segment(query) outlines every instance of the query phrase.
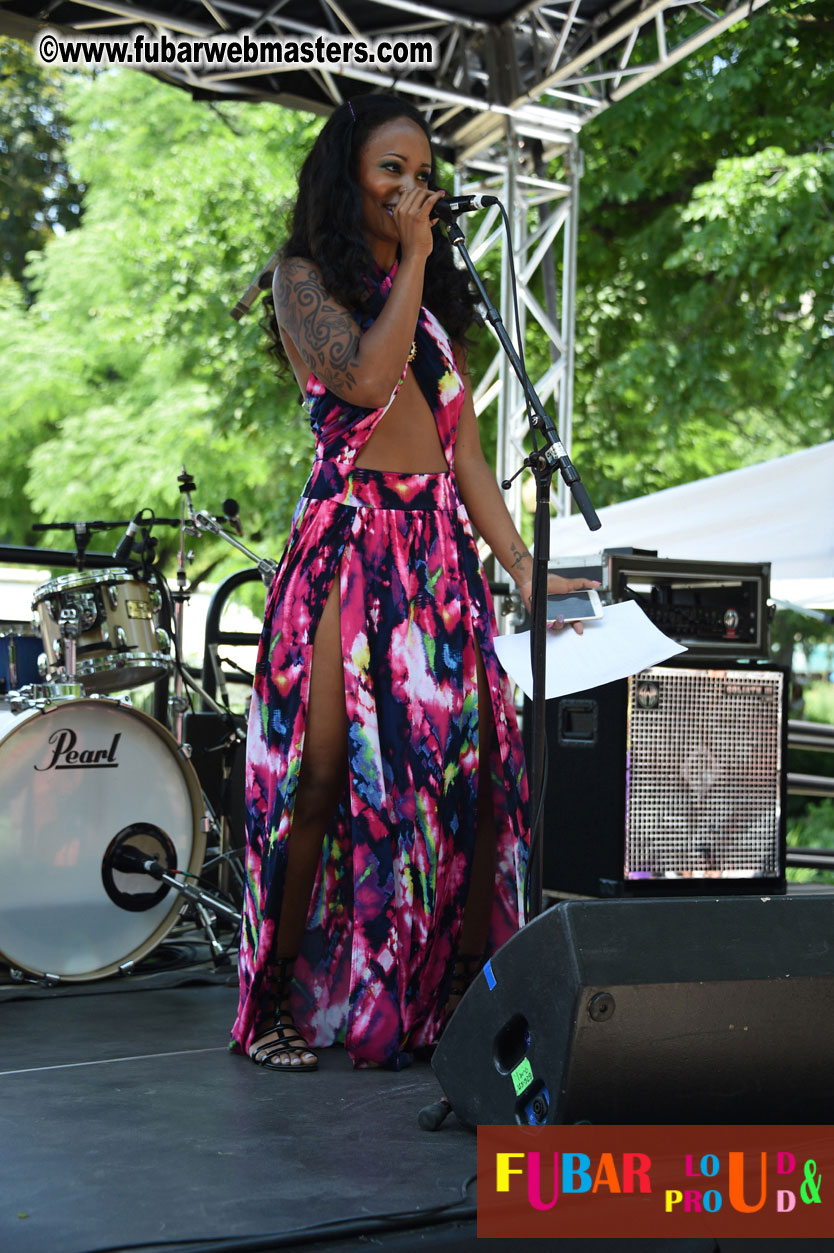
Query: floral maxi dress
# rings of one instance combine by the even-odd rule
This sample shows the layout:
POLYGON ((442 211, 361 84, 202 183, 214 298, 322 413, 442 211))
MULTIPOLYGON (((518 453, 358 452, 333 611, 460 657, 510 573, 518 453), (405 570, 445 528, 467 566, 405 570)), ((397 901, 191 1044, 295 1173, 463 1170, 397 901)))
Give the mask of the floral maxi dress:
MULTIPOLYGON (((293 983, 291 1007, 298 1028, 313 1047, 343 1042, 356 1066, 409 1064, 413 1048, 434 1042, 441 1031, 469 883, 477 812, 479 730, 475 641, 483 658, 492 706, 491 785, 497 834, 496 874, 487 953, 497 950, 523 921, 522 886, 528 846, 527 782, 509 686, 498 665, 492 642, 495 628, 491 599, 454 474, 455 437, 465 389, 447 336, 433 315, 423 307, 416 330, 413 372, 434 415, 448 467, 446 473, 404 474, 355 467, 355 458, 389 406, 371 411, 347 404, 310 376, 306 397, 316 444, 314 467, 296 509, 289 538, 267 600, 249 721, 246 780, 246 878, 239 958, 240 1004, 231 1036, 243 1052, 263 1032, 298 779, 303 756, 312 651, 316 627, 334 581, 338 579, 347 722, 348 776, 343 796, 326 832, 293 983)), ((389 292, 394 272, 374 280, 376 313, 389 292)))

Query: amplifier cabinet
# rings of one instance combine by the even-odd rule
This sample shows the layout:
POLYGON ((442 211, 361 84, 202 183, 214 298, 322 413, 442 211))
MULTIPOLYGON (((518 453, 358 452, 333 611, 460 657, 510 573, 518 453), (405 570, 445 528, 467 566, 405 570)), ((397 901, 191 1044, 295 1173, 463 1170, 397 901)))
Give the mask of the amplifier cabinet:
POLYGON ((750 666, 721 667, 671 665, 652 667, 628 679, 546 702, 546 726, 548 758, 543 857, 543 889, 593 896, 724 893, 772 893, 785 891, 785 772, 788 678, 785 668, 750 666))

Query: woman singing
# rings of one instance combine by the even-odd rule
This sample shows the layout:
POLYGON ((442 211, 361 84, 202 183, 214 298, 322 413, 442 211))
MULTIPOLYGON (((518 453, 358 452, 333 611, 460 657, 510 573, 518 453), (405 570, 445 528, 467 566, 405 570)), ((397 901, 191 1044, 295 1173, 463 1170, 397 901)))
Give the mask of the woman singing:
MULTIPOLYGON (((474 302, 442 228, 436 225, 433 156, 425 123, 413 107, 391 96, 358 97, 334 111, 303 164, 292 226, 272 288, 280 345, 304 395, 315 439, 315 458, 268 598, 249 724, 246 799, 248 836, 246 889, 239 961, 241 995, 233 1036, 237 1048, 269 1069, 298 1074, 318 1066, 313 1048, 343 1042, 356 1066, 407 1065, 415 1049, 432 1044, 474 974, 523 922, 522 887, 528 840, 527 782, 509 686, 495 658, 493 608, 471 529, 475 525, 530 606, 532 563, 482 453, 462 344, 474 318, 474 302)), ((550 592, 590 586, 587 580, 550 578, 550 592)))

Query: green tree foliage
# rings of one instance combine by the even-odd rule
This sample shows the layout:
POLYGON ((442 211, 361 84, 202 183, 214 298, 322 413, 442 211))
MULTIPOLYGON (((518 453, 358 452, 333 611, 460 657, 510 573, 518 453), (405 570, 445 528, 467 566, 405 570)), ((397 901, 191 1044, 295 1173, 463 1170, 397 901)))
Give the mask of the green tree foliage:
MULTIPOLYGON (((316 123, 268 106, 207 105, 137 72, 120 72, 67 81, 66 98, 73 125, 68 160, 87 186, 83 226, 31 257, 28 273, 37 300, 27 313, 13 288, 0 299, 0 335, 7 349, 1 441, 3 461, 13 470, 0 497, 0 526, 10 536, 21 537, 18 498, 22 490, 35 516, 51 520, 129 516, 142 506, 168 517, 178 509, 177 475, 184 463, 197 481, 196 505, 216 514, 225 495, 237 497, 251 527, 274 539, 284 528, 309 462, 309 434, 295 384, 277 381, 258 322, 259 304, 239 323, 230 317, 230 309, 280 242, 284 204, 293 189, 295 171, 316 123)), ((201 539, 201 555, 213 547, 201 539)))
POLYGON ((78 224, 83 187, 78 185, 67 166, 64 151, 68 136, 63 107, 60 75, 38 64, 27 46, 10 39, 0 38, 0 243, 0 276, 9 275, 19 283, 24 282, 25 253, 44 244, 55 231, 61 232, 78 224))
POLYGON ((832 439, 834 386, 834 113, 834 4, 829 0, 784 5, 776 1, 606 112, 585 128, 579 138, 587 159, 581 194, 574 457, 598 504, 621 500, 832 439))

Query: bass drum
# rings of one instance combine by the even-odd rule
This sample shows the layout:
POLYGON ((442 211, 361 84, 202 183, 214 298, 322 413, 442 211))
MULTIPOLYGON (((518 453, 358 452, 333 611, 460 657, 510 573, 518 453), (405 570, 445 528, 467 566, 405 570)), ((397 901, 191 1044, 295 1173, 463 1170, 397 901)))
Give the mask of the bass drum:
POLYGON ((200 873, 205 853, 202 794, 196 773, 166 729, 146 715, 107 698, 62 701, 44 711, 30 709, 17 714, 0 707, 0 958, 14 968, 76 982, 107 976, 154 950, 174 924, 183 904, 180 894, 143 872, 132 872, 129 858, 157 856, 164 869, 200 873))

